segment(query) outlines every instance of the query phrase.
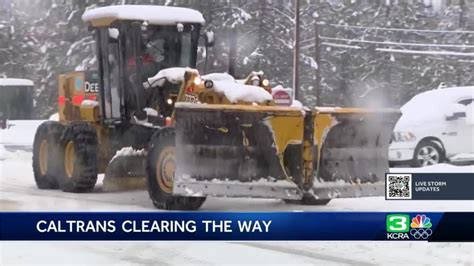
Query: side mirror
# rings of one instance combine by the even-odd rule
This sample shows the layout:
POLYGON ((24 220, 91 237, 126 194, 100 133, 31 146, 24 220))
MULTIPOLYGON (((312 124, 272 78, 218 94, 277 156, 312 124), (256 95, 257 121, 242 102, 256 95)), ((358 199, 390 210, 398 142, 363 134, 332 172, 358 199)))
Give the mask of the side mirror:
POLYGON ((205 46, 208 47, 213 47, 214 45, 214 32, 212 31, 206 31, 203 36, 205 40, 205 46))

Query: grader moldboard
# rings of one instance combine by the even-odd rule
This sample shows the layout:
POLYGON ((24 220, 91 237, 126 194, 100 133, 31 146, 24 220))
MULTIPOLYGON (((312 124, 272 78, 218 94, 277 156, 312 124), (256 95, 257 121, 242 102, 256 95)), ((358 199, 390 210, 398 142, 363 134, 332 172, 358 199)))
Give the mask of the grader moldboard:
POLYGON ((38 128, 34 142, 33 165, 35 180, 40 189, 61 189, 67 192, 88 192, 94 189, 98 173, 105 173, 104 188, 112 190, 146 185, 154 205, 163 209, 194 210, 199 208, 207 196, 279 198, 302 204, 327 204, 333 197, 351 197, 383 195, 384 174, 388 169, 388 147, 392 129, 400 115, 398 111, 337 108, 299 108, 275 105, 269 93, 269 82, 259 73, 252 73, 245 81, 236 81, 225 74, 202 76, 195 70, 198 42, 204 19, 199 12, 184 8, 136 5, 103 7, 87 11, 82 17, 94 32, 97 45, 98 71, 80 71, 59 76, 59 121, 47 121, 38 128))

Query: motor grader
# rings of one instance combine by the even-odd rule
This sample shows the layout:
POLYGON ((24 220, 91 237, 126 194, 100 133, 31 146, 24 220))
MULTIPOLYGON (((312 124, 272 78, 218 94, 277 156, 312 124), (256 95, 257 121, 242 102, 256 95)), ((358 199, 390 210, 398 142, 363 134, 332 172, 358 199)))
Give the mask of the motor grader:
POLYGON ((384 175, 388 168, 388 146, 392 130, 400 115, 398 111, 345 108, 305 108, 275 105, 271 97, 269 82, 258 72, 251 73, 244 81, 238 81, 225 74, 202 75, 195 69, 198 43, 202 36, 201 29, 204 19, 199 12, 184 8, 136 5, 103 7, 90 10, 83 15, 83 19, 94 33, 97 46, 98 71, 78 71, 59 76, 59 122, 47 121, 38 128, 34 141, 33 166, 36 183, 40 189, 61 189, 66 192, 88 192, 94 189, 99 173, 105 173, 104 187, 134 186, 145 179, 150 197, 158 209, 194 210, 200 207, 207 196, 277 198, 301 204, 327 204, 331 198, 382 195, 384 190, 384 175))

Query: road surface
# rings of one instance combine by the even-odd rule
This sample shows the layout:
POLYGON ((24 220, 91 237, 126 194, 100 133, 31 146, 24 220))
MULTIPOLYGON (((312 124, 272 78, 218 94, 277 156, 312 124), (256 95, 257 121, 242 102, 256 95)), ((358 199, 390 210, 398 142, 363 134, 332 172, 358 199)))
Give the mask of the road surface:
MULTIPOLYGON (((68 263, 85 264, 137 265, 142 264, 151 265, 196 264, 201 265, 244 264, 337 265, 414 264, 453 264, 474 265, 474 243, 380 242, 208 242, 0 242, 0 265, 21 264, 56 264, 63 265, 68 263)), ((101 191, 101 179, 94 193, 84 194, 76 194, 64 193, 57 190, 38 190, 34 183, 31 165, 31 153, 23 151, 3 151, 0 157, 0 211, 161 211, 154 209, 145 191, 106 193, 101 191)), ((385 201, 383 197, 354 199, 336 199, 326 206, 309 206, 289 205, 280 200, 209 198, 199 211, 401 211, 474 211, 474 201, 385 201)), ((464 168, 450 168, 449 170, 472 171, 472 165, 464 168)))

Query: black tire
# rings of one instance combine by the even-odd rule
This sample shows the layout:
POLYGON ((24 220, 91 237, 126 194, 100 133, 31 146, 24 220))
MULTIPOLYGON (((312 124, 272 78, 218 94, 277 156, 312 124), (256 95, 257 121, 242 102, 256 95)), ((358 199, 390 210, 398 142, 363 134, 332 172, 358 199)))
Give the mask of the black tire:
POLYGON ((445 158, 443 149, 436 143, 432 141, 424 140, 417 145, 415 150, 413 158, 410 165, 413 167, 422 167, 436 164, 444 162, 445 158), (424 159, 420 159, 421 156, 424 159))
POLYGON ((92 191, 97 181, 98 170, 97 163, 97 147, 98 143, 95 128, 89 124, 78 122, 78 123, 69 124, 61 138, 61 155, 63 159, 63 173, 57 177, 57 181, 61 189, 65 192, 83 193, 92 191), (72 148, 72 158, 71 162, 72 170, 67 170, 67 160, 66 155, 68 147, 69 143, 72 148))
POLYGON ((314 196, 310 195, 304 195, 302 199, 300 200, 285 200, 284 199, 285 203, 301 205, 318 206, 324 206, 328 204, 331 200, 332 199, 316 199, 314 196))
POLYGON ((159 209, 172 210, 196 210, 200 208, 206 199, 205 197, 196 197, 176 196, 168 189, 162 189, 157 178, 157 168, 162 165, 161 159, 160 155, 166 151, 174 150, 175 144, 175 132, 173 128, 164 128, 158 132, 151 138, 150 149, 148 154, 146 170, 147 170, 147 182, 149 195, 155 207, 159 209))
POLYGON ((59 187, 56 179, 58 175, 61 175, 63 171, 60 169, 63 165, 61 158, 59 140, 65 128, 63 124, 53 121, 46 121, 37 128, 33 144, 33 152, 32 165, 36 184, 39 189, 58 189, 59 187), (44 140, 46 147, 46 154, 41 155, 41 146, 44 140), (40 160, 44 160, 46 160, 46 165, 41 166, 40 160), (46 156, 46 158, 41 158, 42 156, 46 156))

